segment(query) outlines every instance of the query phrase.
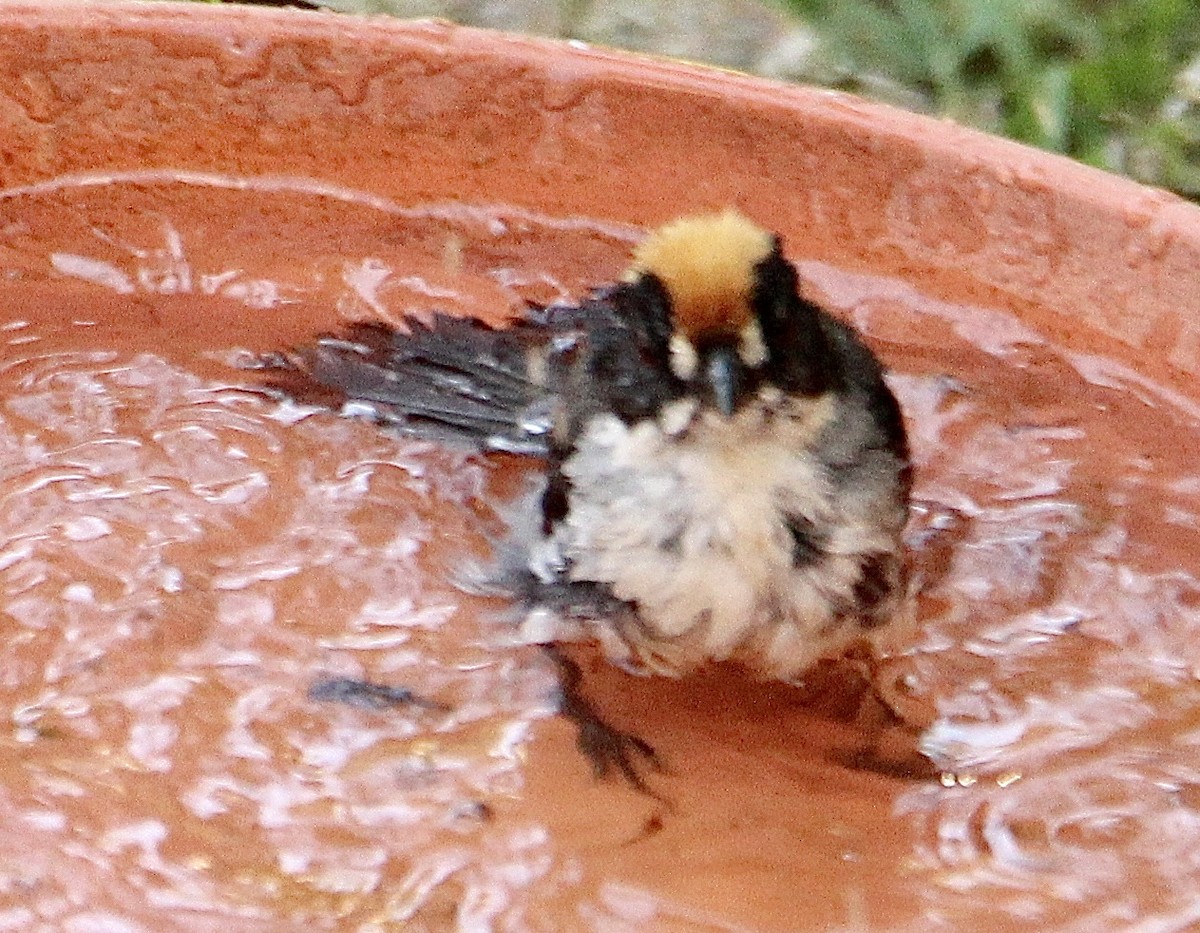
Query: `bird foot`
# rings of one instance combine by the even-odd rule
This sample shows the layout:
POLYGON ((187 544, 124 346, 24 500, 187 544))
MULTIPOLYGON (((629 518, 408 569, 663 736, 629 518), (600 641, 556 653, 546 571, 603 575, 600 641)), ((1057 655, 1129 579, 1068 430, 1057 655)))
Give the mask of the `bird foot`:
POLYGON ((581 691, 582 673, 579 665, 555 645, 546 645, 545 649, 557 666, 559 674, 560 712, 575 724, 578 730, 577 746, 589 760, 596 778, 602 779, 619 772, 630 786, 641 793, 661 801, 660 797, 647 782, 645 776, 646 769, 661 773, 666 769, 652 745, 633 733, 621 730, 609 724, 581 691))

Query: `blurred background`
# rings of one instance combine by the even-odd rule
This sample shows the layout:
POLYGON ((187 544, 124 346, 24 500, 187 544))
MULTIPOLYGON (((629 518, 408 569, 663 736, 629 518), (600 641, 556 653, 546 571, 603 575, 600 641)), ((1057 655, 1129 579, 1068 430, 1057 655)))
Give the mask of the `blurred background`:
MULTIPOLYGON (((381 13, 405 17, 439 17, 459 23, 564 38, 708 63, 773 78, 838 88, 914 110, 948 118, 1075 158, 1200 201, 1200 0, 304 0, 302 5, 323 7, 348 14, 381 13)), ((265 0, 275 6, 288 0, 265 0)))

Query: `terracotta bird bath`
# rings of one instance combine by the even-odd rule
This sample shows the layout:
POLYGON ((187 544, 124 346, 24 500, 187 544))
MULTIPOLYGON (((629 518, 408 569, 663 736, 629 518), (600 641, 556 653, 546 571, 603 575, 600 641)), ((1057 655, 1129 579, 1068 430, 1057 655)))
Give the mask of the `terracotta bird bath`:
POLYGON ((0 930, 983 930, 1182 929, 1200 921, 1200 474, 1200 211, 1174 198, 1004 141, 843 96, 589 48, 423 23, 194 5, 9 3, 0 7, 0 706, 0 930), (729 669, 678 682, 625 675, 583 652, 588 692, 612 720, 653 742, 667 764, 649 796, 593 776, 554 707, 554 671, 537 651, 514 644, 503 603, 466 597, 451 584, 455 569, 479 557, 500 505, 525 482, 519 466, 387 436, 369 425, 279 403, 249 390, 248 355, 302 343, 348 319, 397 321, 435 309, 496 319, 613 279, 643 229, 682 213, 732 205, 781 234, 813 297, 858 325, 888 363, 911 426, 917 479, 909 541, 919 582, 918 625, 875 670, 875 705, 856 662, 826 665, 797 685, 760 685, 729 669), (375 694, 338 691, 348 681, 376 683, 375 694))

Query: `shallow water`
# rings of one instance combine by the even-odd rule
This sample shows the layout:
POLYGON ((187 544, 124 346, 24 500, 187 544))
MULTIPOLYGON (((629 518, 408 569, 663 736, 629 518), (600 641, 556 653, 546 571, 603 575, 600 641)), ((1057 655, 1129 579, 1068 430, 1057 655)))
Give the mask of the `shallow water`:
POLYGON ((816 672, 805 688, 755 684, 726 669, 685 682, 631 678, 589 658, 589 686, 612 717, 653 741, 670 765, 654 782, 666 803, 593 780, 552 708, 553 674, 536 652, 508 644, 502 604, 469 600, 447 583, 456 568, 480 555, 496 519, 488 508, 520 486, 510 460, 484 462, 242 391, 238 355, 301 342, 344 317, 397 319, 432 307, 493 318, 614 278, 636 231, 491 207, 405 206, 302 182, 145 174, 122 178, 82 177, 0 194, 1 345, 0 384, 0 706, 11 718, 0 739, 0 929, 185 930, 405 929, 782 930, 813 929, 1183 929, 1196 922, 1200 853, 1200 556, 1200 407, 1112 361, 1051 347, 1004 309, 941 304, 908 284, 800 261, 815 296, 855 322, 887 360, 910 426, 917 476, 910 542, 921 591, 918 628, 877 673, 880 688, 907 724, 862 714, 862 681, 849 663, 816 672), (421 704, 339 702, 312 686, 349 677, 415 692, 421 704))

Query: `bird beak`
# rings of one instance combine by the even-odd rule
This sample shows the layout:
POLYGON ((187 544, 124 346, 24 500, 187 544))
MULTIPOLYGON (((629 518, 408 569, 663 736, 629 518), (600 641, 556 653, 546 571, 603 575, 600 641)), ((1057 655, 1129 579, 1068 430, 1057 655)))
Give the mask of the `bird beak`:
POLYGON ((704 355, 703 368, 704 378, 707 382, 712 394, 712 399, 719 411, 727 417, 732 416, 743 389, 743 365, 734 346, 719 345, 711 348, 704 355))

